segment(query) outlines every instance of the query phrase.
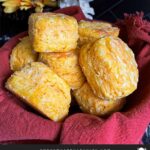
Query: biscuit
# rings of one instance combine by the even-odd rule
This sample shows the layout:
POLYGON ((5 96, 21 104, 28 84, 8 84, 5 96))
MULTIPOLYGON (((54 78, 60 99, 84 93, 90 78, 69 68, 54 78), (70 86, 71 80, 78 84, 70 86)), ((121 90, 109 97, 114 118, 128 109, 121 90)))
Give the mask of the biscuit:
POLYGON ((37 56, 38 54, 34 51, 33 50, 28 36, 25 37, 21 39, 21 42, 20 42, 14 47, 10 56, 10 66, 11 70, 15 71, 19 70, 27 64, 33 62, 37 60, 37 56))
POLYGON ((33 62, 33 63, 26 65, 21 71, 17 71, 13 73, 6 83, 6 88, 12 92, 13 93, 19 96, 23 101, 27 103, 40 112, 52 120, 57 121, 59 121, 63 119, 67 116, 69 110, 71 99, 70 93, 70 89, 69 85, 49 68, 49 67, 42 63, 38 62, 33 62))
POLYGON ((137 63, 136 63, 134 55, 132 51, 122 40, 117 37, 109 36, 104 37, 98 40, 93 44, 92 43, 86 44, 82 47, 80 51, 79 62, 84 74, 85 74, 86 78, 92 89, 95 95, 102 99, 111 100, 119 99, 129 95, 130 94, 137 88, 138 78, 138 74, 137 63))
POLYGON ((75 49, 77 45, 78 35, 78 24, 75 18, 73 17, 62 14, 50 13, 33 13, 29 18, 29 36, 33 45, 34 50, 38 52, 64 52, 69 51, 75 49))
POLYGON ((98 39, 107 35, 118 36, 119 34, 119 28, 112 26, 112 24, 100 21, 85 21, 83 20, 79 22, 79 45, 81 46, 86 43, 91 42, 93 42, 98 39))
POLYGON ((39 61, 40 61, 46 64, 55 72, 63 79, 66 81, 71 88, 72 89, 77 89, 81 87, 85 80, 85 78, 79 65, 78 58, 78 53, 75 49, 74 51, 65 52, 61 53, 40 53, 39 56, 39 61))
POLYGON ((125 100, 124 98, 122 99, 117 100, 113 101, 109 100, 104 100, 97 97, 96 97, 92 91, 91 87, 89 86, 87 82, 81 87, 82 88, 73 91, 73 95, 75 96, 76 100, 79 105, 81 110, 84 112, 99 116, 103 116, 110 115, 111 113, 119 111, 124 105, 125 104, 125 100))

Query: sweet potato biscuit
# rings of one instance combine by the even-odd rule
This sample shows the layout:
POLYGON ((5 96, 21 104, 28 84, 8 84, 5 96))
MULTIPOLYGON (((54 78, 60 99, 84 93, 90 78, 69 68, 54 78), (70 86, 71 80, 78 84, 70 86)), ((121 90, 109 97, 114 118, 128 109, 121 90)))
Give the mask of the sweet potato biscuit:
POLYGON ((100 21, 83 21, 83 20, 79 22, 79 44, 80 46, 86 43, 95 41, 96 40, 100 38, 100 37, 104 37, 106 35, 118 36, 119 34, 119 28, 115 27, 114 27, 109 23, 104 22, 100 21))
POLYGON ((13 49, 10 57, 10 64, 11 70, 15 71, 19 70, 27 64, 33 62, 37 60, 37 53, 34 51, 33 50, 28 36, 21 39, 21 43, 20 41, 13 49))
POLYGON ((49 67, 42 63, 38 62, 33 62, 33 63, 26 65, 21 71, 17 71, 12 74, 10 78, 7 80, 6 84, 6 88, 23 99, 24 101, 36 109, 49 118, 55 121, 59 121, 63 119, 63 118, 67 116, 69 110, 71 99, 70 92, 70 88, 68 84, 50 69, 49 67))
POLYGON ((83 74, 79 65, 78 58, 78 52, 74 50, 74 51, 65 52, 61 53, 40 53, 39 56, 39 61, 44 62, 46 64, 55 72, 69 84, 72 89, 76 89, 81 87, 85 80, 85 78, 83 74))
POLYGON ((80 51, 80 55, 79 62, 88 82, 90 85, 95 95, 103 99, 108 99, 106 100, 113 99, 111 100, 119 99, 126 96, 130 94, 137 88, 138 76, 138 71, 136 62, 132 51, 122 40, 117 37, 109 36, 97 40, 93 45, 92 43, 84 45, 81 49, 80 51))
POLYGON ((69 51, 76 48, 77 44, 78 36, 78 24, 75 18, 63 14, 49 13, 33 13, 29 18, 29 36, 32 42, 34 50, 38 52, 64 52, 69 51))
POLYGON ((122 99, 117 100, 113 101, 109 100, 104 100, 97 97, 96 97, 92 91, 91 87, 89 86, 87 82, 81 87, 82 88, 73 91, 73 95, 75 96, 76 100, 80 107, 83 112, 89 113, 94 115, 101 116, 109 115, 114 112, 118 111, 123 107, 125 103, 125 99, 124 98, 122 99))

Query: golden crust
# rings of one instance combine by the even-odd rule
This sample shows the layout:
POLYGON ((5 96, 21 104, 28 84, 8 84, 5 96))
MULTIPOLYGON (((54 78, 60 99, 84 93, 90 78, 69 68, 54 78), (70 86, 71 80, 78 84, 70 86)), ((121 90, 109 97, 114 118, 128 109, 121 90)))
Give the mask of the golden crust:
POLYGON ((79 62, 88 82, 90 85, 95 95, 103 99, 107 99, 107 100, 111 99, 113 100, 122 98, 130 94, 137 88, 138 76, 138 71, 136 62, 132 51, 122 40, 117 37, 110 36, 106 36, 106 37, 100 39, 96 41, 93 45, 91 44, 87 44, 82 47, 80 51, 79 62))
POLYGON ((72 89, 76 89, 80 88, 83 84, 85 80, 85 78, 82 72, 78 62, 78 56, 77 51, 74 50, 74 51, 65 52, 61 53, 40 53, 39 57, 39 61, 44 62, 46 64, 55 72, 63 79, 67 82, 72 89))
POLYGON ((38 52, 64 52, 69 51, 76 48, 77 44, 78 36, 78 24, 75 18, 63 14, 49 13, 33 13, 29 18, 29 36, 32 42, 34 50, 38 52))
POLYGON ((83 20, 79 22, 79 44, 80 46, 84 44, 89 42, 93 42, 98 39, 107 35, 117 36, 116 37, 119 35, 119 28, 115 27, 114 27, 109 23, 104 22, 100 21, 85 21, 83 20))
POLYGON ((11 76, 7 81, 6 84, 6 88, 23 99, 25 102, 29 104, 36 109, 49 118, 55 121, 59 121, 63 119, 67 116, 69 110, 71 99, 70 92, 70 88, 68 84, 62 79, 58 76, 48 67, 44 64, 39 62, 33 62, 33 63, 26 65, 21 71, 17 71, 13 74, 11 76))
POLYGON ((89 86, 87 82, 79 89, 74 91, 73 92, 74 97, 75 95, 76 100, 78 103, 82 111, 88 113, 99 116, 102 116, 109 115, 114 112, 118 111, 123 107, 125 103, 125 99, 123 98, 124 99, 114 100, 116 101, 103 100, 95 96, 93 92, 92 91, 91 87, 89 86))
POLYGON ((10 57, 10 66, 11 70, 15 71, 19 70, 27 64, 33 62, 37 60, 37 53, 31 49, 33 48, 32 47, 28 36, 21 39, 21 43, 20 41, 13 49, 10 57))

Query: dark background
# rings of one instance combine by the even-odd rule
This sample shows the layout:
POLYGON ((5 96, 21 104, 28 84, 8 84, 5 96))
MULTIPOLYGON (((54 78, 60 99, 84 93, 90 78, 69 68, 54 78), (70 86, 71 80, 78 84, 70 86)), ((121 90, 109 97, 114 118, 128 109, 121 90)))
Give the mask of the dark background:
MULTIPOLYGON (((101 20, 109 21, 110 22, 114 22, 119 18, 123 18, 123 14, 126 13, 133 13, 137 11, 142 11, 145 13, 145 17, 146 19, 150 19, 150 0, 94 0, 94 2, 91 2, 91 6, 95 9, 95 12, 94 19, 101 20)), ((2 10, 2 7, 0 7, 0 46, 11 37, 23 31, 27 30, 28 25, 27 24, 28 17, 31 12, 32 14, 32 10, 28 11, 21 11, 11 14, 4 14, 2 10)), ((56 9, 50 9, 50 10, 46 8, 45 11, 51 11, 56 9)))
MULTIPOLYGON (((123 18, 123 14, 126 13, 133 13, 137 11, 143 11, 145 14, 145 18, 150 20, 150 0, 94 0, 94 2, 91 2, 91 6, 95 9, 95 12, 94 19, 101 20, 109 21, 110 22, 114 22, 119 18, 123 18)), ((28 17, 31 12, 32 14, 32 10, 28 11, 19 11, 15 13, 11 14, 4 14, 2 10, 2 7, 0 7, 0 46, 7 40, 11 37, 23 31, 27 30, 28 25, 27 24, 28 17)), ((59 8, 51 9, 46 8, 45 11, 51 11, 59 8)))
MULTIPOLYGON (((111 22, 115 22, 117 19, 122 18, 124 13, 134 13, 137 11, 143 11, 145 15, 144 16, 145 19, 150 20, 150 0, 93 0, 95 1, 91 3, 91 5, 95 10, 95 12, 94 19, 99 20, 103 20, 111 22)), ((27 22, 29 14, 32 13, 32 10, 28 11, 21 11, 11 14, 4 14, 2 10, 2 7, 0 7, 0 46, 4 44, 8 39, 15 35, 19 33, 27 30, 28 26, 27 22)), ((150 144, 150 126, 149 126, 144 134, 142 141, 146 144, 150 144)), ((45 11, 52 11, 56 9, 50 9, 46 8, 45 11)))

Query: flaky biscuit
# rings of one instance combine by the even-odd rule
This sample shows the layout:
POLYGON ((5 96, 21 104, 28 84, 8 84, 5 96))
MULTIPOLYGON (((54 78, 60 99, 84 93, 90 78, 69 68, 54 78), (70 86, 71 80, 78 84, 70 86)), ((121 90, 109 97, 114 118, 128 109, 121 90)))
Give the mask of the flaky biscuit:
POLYGON ((119 99, 129 95, 130 94, 137 88, 138 77, 138 73, 137 64, 134 55, 132 51, 122 40, 117 37, 109 36, 104 37, 98 40, 93 44, 92 43, 84 45, 81 49, 80 52, 79 62, 88 82, 90 85, 95 95, 103 99, 112 100, 119 99))
POLYGON ((15 71, 19 70, 27 64, 33 62, 37 60, 37 53, 34 51, 33 50, 28 36, 27 36, 23 38, 22 38, 20 42, 14 47, 10 56, 10 66, 11 70, 15 71))
POLYGON ((77 44, 78 36, 78 24, 75 18, 73 17, 62 14, 50 13, 33 13, 29 18, 29 36, 32 42, 34 50, 38 52, 64 52, 69 51, 76 48, 77 44))
POLYGON ((49 118, 55 121, 59 121, 63 119, 67 116, 69 110, 71 99, 70 92, 70 88, 68 84, 56 74, 47 66, 44 64, 40 62, 33 62, 33 63, 26 65, 21 71, 17 71, 13 74, 11 76, 7 81, 6 84, 6 88, 23 99, 24 101, 30 105, 49 118))
POLYGON ((119 111, 124 105, 125 104, 125 100, 124 98, 122 99, 117 100, 113 101, 109 100, 104 100, 97 97, 96 97, 92 91, 91 87, 89 86, 87 82, 81 87, 82 88, 73 91, 73 95, 75 96, 76 100, 79 105, 81 110, 84 112, 99 116, 103 116, 110 115, 111 113, 119 111))
POLYGON ((72 89, 77 89, 81 87, 85 80, 85 78, 79 65, 78 58, 78 53, 75 49, 74 51, 65 52, 61 53, 40 53, 39 56, 39 61, 44 62, 46 64, 55 72, 63 79, 67 82, 72 89))
POLYGON ((86 43, 93 42, 98 39, 107 35, 118 36, 119 34, 119 28, 112 26, 112 24, 106 22, 98 21, 85 21, 83 20, 79 22, 79 45, 81 46, 86 43))

